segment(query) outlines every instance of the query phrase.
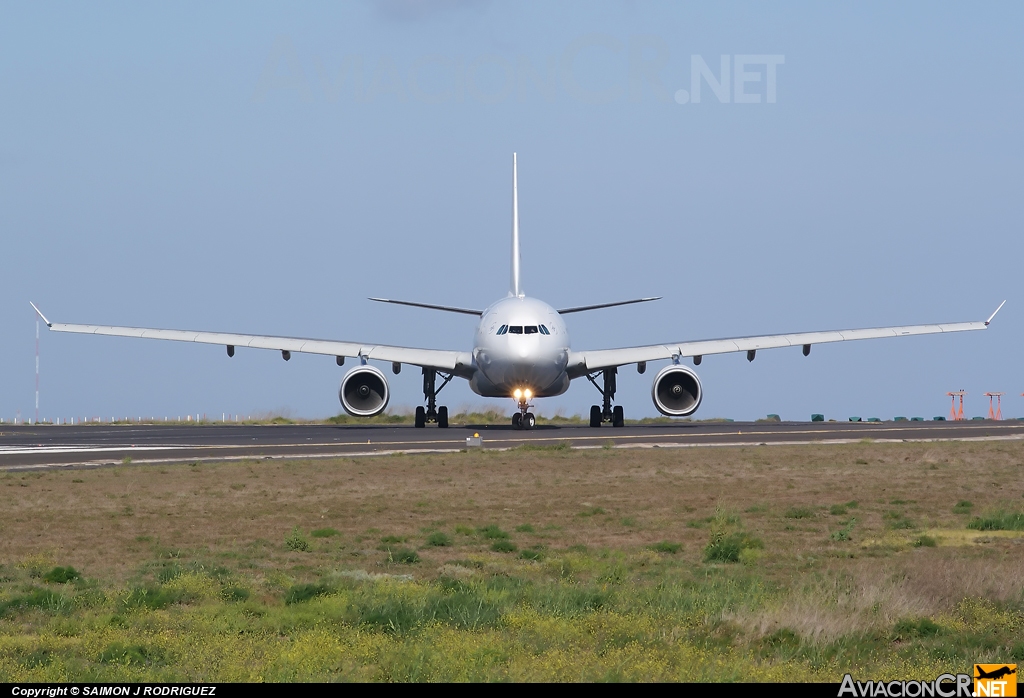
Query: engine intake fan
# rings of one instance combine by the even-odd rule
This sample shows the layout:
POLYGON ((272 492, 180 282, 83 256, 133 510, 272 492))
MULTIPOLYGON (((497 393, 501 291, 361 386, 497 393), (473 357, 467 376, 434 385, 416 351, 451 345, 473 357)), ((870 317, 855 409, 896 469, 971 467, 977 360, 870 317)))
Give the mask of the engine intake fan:
POLYGON ((652 399, 658 411, 667 416, 687 416, 693 414, 698 408, 702 399, 702 390, 700 381, 696 373, 686 367, 678 365, 670 365, 663 368, 655 377, 652 388, 652 399))
POLYGON ((369 417, 379 414, 387 407, 390 395, 387 381, 383 373, 373 366, 365 365, 353 369, 346 374, 341 383, 339 397, 344 410, 350 415, 360 417, 369 417))

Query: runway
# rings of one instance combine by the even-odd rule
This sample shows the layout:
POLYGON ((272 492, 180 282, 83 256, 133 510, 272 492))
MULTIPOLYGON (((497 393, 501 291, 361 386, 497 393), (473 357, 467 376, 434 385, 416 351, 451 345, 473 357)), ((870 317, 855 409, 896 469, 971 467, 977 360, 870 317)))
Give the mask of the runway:
POLYGON ((855 442, 866 438, 882 442, 962 440, 1024 439, 1024 420, 954 422, 744 422, 684 422, 595 429, 577 426, 541 426, 529 431, 516 430, 509 426, 477 425, 416 429, 410 426, 260 425, 157 425, 133 424, 58 426, 0 426, 0 471, 63 467, 92 467, 130 462, 135 464, 275 458, 350 457, 390 454, 397 452, 452 452, 467 448, 466 438, 479 432, 484 449, 506 449, 528 444, 539 446, 566 443, 575 448, 617 448, 692 447, 855 442))

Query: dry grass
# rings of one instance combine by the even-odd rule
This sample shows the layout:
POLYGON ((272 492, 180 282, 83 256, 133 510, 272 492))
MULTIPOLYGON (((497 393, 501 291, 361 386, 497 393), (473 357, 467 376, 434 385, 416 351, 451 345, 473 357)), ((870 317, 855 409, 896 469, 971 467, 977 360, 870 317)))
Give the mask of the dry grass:
MULTIPOLYGON (((733 627, 737 652, 785 631, 818 648, 858 633, 887 632, 903 618, 936 618, 953 629, 973 615, 964 599, 997 605, 1018 620, 1024 603, 1024 532, 967 531, 970 515, 1024 509, 1024 443, 986 443, 816 445, 812 446, 693 449, 527 449, 351 459, 136 466, 0 475, 0 568, 42 571, 68 564, 105 589, 126 589, 157 577, 161 565, 179 564, 245 580, 258 602, 281 608, 281 589, 333 579, 386 580, 397 576, 431 584, 436 580, 530 579, 543 594, 543 584, 594 584, 613 593, 620 584, 628 596, 697 579, 722 598, 694 621, 710 642, 733 627), (764 542, 764 547, 744 551, 737 565, 705 564, 704 550, 712 536, 738 532, 764 542), (974 502, 972 514, 953 509, 962 499, 974 502), (309 550, 285 542, 298 534, 309 550), (922 534, 934 537, 938 545, 920 545, 922 534)), ((809 667, 837 667, 809 651, 809 667)), ((671 616, 665 629, 652 628, 651 637, 675 632, 671 616)), ((888 651, 879 639, 870 651, 881 657, 888 651)))
MULTIPOLYGON (((473 527, 494 523, 509 531, 528 523, 536 533, 517 535, 527 543, 535 538, 550 545, 637 550, 664 540, 678 541, 686 557, 698 559, 708 537, 706 520, 720 510, 741 516, 746 527, 765 540, 769 552, 759 565, 770 578, 787 581, 797 569, 860 570, 906 568, 913 584, 927 584, 932 600, 955 597, 970 574, 913 575, 913 569, 942 561, 941 568, 960 561, 966 569, 995 569, 1020 548, 1018 538, 976 536, 968 546, 911 550, 910 544, 918 529, 964 529, 965 517, 952 512, 957 501, 970 497, 980 508, 1022 508, 1024 445, 1015 443, 929 444, 637 450, 611 449, 584 452, 529 450, 331 460, 137 466, 0 475, 0 559, 14 561, 43 554, 113 583, 129 578, 140 563, 152 557, 152 546, 213 554, 266 544, 280 558, 282 541, 296 526, 305 531, 330 527, 340 532, 309 555, 291 554, 308 565, 334 563, 341 541, 347 556, 371 556, 380 535, 402 536, 419 545, 426 529, 452 531, 458 525, 473 527), (828 534, 855 518, 850 541, 831 541, 828 534), (854 500, 858 503, 841 516, 829 515, 829 506, 854 500), (897 514, 915 523, 912 530, 891 529, 897 514), (794 509, 812 510, 813 516, 794 519, 785 515, 794 509), (948 594, 934 585, 951 584, 948 594)), ((439 546, 424 554, 423 574, 463 553, 439 546)), ((976 578, 969 590, 1002 587, 976 578)))

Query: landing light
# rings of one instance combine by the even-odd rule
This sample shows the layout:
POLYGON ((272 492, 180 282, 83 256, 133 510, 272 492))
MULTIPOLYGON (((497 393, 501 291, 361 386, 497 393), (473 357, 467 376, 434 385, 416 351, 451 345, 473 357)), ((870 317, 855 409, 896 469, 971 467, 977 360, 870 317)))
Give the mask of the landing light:
POLYGON ((513 394, 514 396, 517 400, 521 398, 522 397, 522 393, 521 389, 516 388, 513 394))
POLYGON ((527 389, 524 392, 524 396, 526 400, 528 400, 532 397, 532 393, 531 390, 527 389))

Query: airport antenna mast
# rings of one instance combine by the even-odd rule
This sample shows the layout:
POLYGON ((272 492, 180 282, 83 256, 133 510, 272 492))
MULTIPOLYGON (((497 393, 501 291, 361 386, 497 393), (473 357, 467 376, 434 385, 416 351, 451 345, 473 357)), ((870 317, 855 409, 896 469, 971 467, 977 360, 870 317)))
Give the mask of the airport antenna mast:
POLYGON ((990 406, 988 414, 988 419, 993 420, 1002 420, 1001 407, 1001 396, 1005 394, 1004 392, 987 392, 983 395, 990 397, 990 406), (996 399, 995 408, 993 411, 993 398, 996 399))
POLYGON ((947 395, 951 397, 952 402, 949 420, 952 421, 962 421, 965 419, 963 409, 964 395, 966 395, 966 391, 961 390, 959 391, 948 392, 947 395), (957 410, 956 401, 959 396, 959 410, 957 410))

